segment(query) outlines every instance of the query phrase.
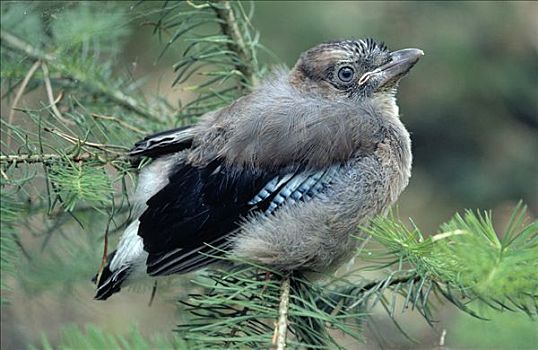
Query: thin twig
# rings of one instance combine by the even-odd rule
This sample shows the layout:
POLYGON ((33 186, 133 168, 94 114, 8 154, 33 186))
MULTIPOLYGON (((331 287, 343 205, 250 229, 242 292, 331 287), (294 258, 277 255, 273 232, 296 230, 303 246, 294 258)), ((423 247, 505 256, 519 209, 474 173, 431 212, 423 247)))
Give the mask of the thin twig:
POLYGON ((142 130, 123 121, 116 117, 112 116, 100 115, 92 112, 91 116, 97 119, 100 119, 114 121, 120 125, 130 130, 138 133, 143 135, 147 134, 147 132, 142 130))
POLYGON ((281 289, 279 312, 279 316, 275 331, 275 335, 273 339, 272 349, 280 350, 284 350, 286 347, 286 341, 288 326, 288 313, 289 309, 290 289, 290 276, 285 276, 282 282, 281 289))
POLYGON ((32 255, 30 255, 22 243, 19 236, 17 235, 13 235, 13 238, 16 244, 25 257, 26 258, 30 261, 32 261, 32 255))
POLYGON ((2 177, 3 178, 7 181, 9 181, 9 177, 7 175, 4 171, 4 170, 0 168, 0 173, 2 177))
MULTIPOLYGON (((13 120, 17 105, 25 90, 27 85, 34 74, 41 64, 39 60, 32 65, 30 69, 25 76, 16 94, 11 107, 8 118, 8 122, 11 126, 13 124, 13 120)), ((11 133, 11 129, 8 129, 6 137, 7 137, 7 146, 9 147, 11 143, 11 139, 10 135, 11 133)))
POLYGON ((440 339, 439 344, 440 349, 444 349, 445 347, 445 340, 447 332, 446 329, 443 329, 442 332, 440 339))
POLYGON ((74 125, 74 122, 63 117, 62 113, 58 109, 56 105, 60 99, 63 94, 60 94, 58 99, 54 99, 54 96, 50 79, 48 67, 46 63, 42 63, 41 67, 44 75, 44 79, 47 96, 50 104, 49 106, 52 110, 55 116, 63 123, 70 125, 74 125))
POLYGON ((86 72, 81 72, 71 69, 60 61, 58 58, 35 47, 5 30, 1 30, 0 33, 1 44, 11 49, 24 53, 29 57, 33 59, 48 63, 52 67, 75 80, 82 82, 92 90, 97 92, 112 101, 117 103, 130 110, 150 120, 163 122, 162 113, 153 109, 134 98, 125 94, 116 88, 111 88, 109 84, 102 83, 98 81, 92 81, 87 78, 86 72))
POLYGON ((48 128, 44 128, 45 131, 50 132, 54 134, 75 145, 86 146, 96 148, 108 152, 118 154, 122 154, 125 152, 110 150, 113 149, 117 149, 127 151, 130 149, 127 147, 118 145, 104 144, 85 141, 79 139, 78 137, 72 136, 54 129, 48 128))
POLYGON ((222 20, 220 24, 222 32, 231 39, 227 45, 230 50, 236 53, 239 58, 239 61, 235 63, 235 67, 242 75, 242 83, 240 87, 241 91, 254 83, 254 73, 252 63, 253 58, 246 45, 245 40, 239 26, 233 10, 229 1, 221 1, 212 7, 218 18, 222 20))
POLYGON ((148 303, 148 307, 151 307, 155 298, 157 290, 158 285, 158 281, 156 280, 155 279, 152 289, 152 291, 149 302, 148 303))
POLYGON ((448 238, 452 236, 459 235, 469 234, 469 232, 464 230, 458 229, 456 230, 449 231, 447 232, 443 232, 432 236, 431 238, 432 242, 443 239, 448 238))
MULTIPOLYGON (((390 280, 387 284, 387 280, 384 279, 380 280, 375 280, 361 287, 356 293, 357 295, 365 293, 377 287, 381 284, 385 284, 385 287, 390 287, 402 283, 407 283, 411 281, 416 282, 422 278, 419 274, 410 274, 394 279, 390 280)), ((356 302, 346 308, 352 309, 360 303, 356 302)))
POLYGON ((102 275, 103 272, 108 263, 108 236, 109 232, 110 224, 112 221, 112 217, 110 217, 107 223, 107 224, 104 236, 104 242, 102 259, 96 278, 96 285, 99 286, 102 275))

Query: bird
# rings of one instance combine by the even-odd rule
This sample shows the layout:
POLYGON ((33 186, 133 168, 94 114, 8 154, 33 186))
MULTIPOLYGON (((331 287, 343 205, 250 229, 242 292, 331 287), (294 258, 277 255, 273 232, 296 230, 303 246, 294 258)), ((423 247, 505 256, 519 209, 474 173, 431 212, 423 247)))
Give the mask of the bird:
POLYGON ((123 233, 116 248, 94 279, 97 284, 95 299, 104 300, 120 290, 123 285, 144 276, 154 277, 188 273, 208 266, 218 261, 215 251, 266 266, 278 271, 324 273, 333 271, 353 257, 357 246, 356 234, 359 226, 366 225, 374 216, 385 214, 408 184, 411 174, 412 159, 410 135, 400 119, 396 96, 400 81, 425 53, 415 48, 392 51, 382 42, 369 38, 357 40, 336 40, 322 43, 302 53, 292 69, 276 68, 250 92, 226 106, 202 115, 196 124, 154 134, 136 143, 128 155, 135 159, 151 158, 151 162, 140 171, 134 197, 132 220, 123 233))

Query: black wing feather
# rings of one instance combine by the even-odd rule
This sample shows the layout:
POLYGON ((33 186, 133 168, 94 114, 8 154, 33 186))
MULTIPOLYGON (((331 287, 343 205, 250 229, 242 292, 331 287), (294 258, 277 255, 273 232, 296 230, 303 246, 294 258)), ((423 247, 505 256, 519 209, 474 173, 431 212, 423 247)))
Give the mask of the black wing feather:
MULTIPOLYGON (((130 267, 126 266, 121 269, 117 271, 111 271, 108 263, 103 269, 100 276, 96 275, 93 277, 92 282, 96 283, 97 287, 96 294, 94 298, 98 300, 105 300, 113 294, 119 292, 122 284, 129 274, 129 268, 130 267), (99 280, 96 279, 99 277, 99 280)), ((115 251, 108 255, 107 260, 110 262, 113 258, 116 252, 115 251)))
POLYGON ((157 133, 146 137, 142 140, 138 141, 130 151, 128 155, 136 157, 145 156, 153 158, 172 153, 178 152, 191 147, 193 142, 193 136, 191 132, 192 126, 186 126, 157 133))
POLYGON ((265 171, 249 168, 236 168, 224 165, 219 159, 202 168, 186 164, 180 165, 170 177, 167 185, 147 202, 148 208, 140 218, 139 235, 144 239, 144 248, 149 254, 147 262, 149 275, 185 272, 206 265, 212 259, 201 259, 200 255, 191 253, 207 252, 209 248, 207 244, 221 245, 226 243, 225 237, 237 229, 242 219, 252 210, 261 210, 263 206, 257 205, 256 208, 248 202, 273 178, 280 173, 275 171, 265 171))
POLYGON ((189 272, 212 263, 216 259, 206 254, 218 255, 227 251, 230 237, 249 213, 262 212, 268 215, 284 205, 291 205, 322 194, 341 169, 341 165, 336 165, 320 170, 308 170, 295 166, 272 171, 250 168, 237 168, 225 164, 220 160, 216 160, 204 167, 197 167, 187 164, 180 164, 169 178, 170 183, 147 202, 148 208, 140 218, 139 235, 143 238, 144 248, 149 254, 147 261, 147 272, 151 275, 164 275, 189 272), (220 251, 215 251, 212 247, 219 247, 220 251))

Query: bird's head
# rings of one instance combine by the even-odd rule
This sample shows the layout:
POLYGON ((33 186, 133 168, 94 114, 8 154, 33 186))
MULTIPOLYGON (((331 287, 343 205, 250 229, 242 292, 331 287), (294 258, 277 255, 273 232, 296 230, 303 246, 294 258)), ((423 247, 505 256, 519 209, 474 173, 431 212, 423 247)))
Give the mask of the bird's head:
POLYGON ((303 53, 291 73, 290 82, 296 87, 310 91, 315 91, 329 97, 338 97, 354 99, 361 99, 380 94, 394 95, 401 78, 406 75, 423 54, 422 50, 413 48, 400 50, 391 52, 383 43, 370 39, 362 40, 348 40, 323 43, 303 53))

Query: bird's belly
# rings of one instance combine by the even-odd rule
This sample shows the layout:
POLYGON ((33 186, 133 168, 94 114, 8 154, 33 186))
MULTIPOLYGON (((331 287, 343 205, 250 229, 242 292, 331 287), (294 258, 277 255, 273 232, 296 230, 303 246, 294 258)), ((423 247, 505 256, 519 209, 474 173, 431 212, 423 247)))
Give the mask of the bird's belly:
POLYGON ((374 216, 383 212, 390 204, 390 193, 388 180, 380 162, 374 158, 368 159, 364 158, 343 168, 335 181, 321 194, 307 201, 284 207, 269 216, 257 215, 249 218, 242 226, 239 233, 233 239, 233 254, 265 264, 280 270, 297 270, 323 272, 333 270, 353 256, 357 241, 353 236, 359 234, 358 225, 365 223, 374 216))

